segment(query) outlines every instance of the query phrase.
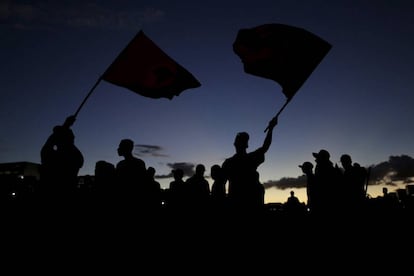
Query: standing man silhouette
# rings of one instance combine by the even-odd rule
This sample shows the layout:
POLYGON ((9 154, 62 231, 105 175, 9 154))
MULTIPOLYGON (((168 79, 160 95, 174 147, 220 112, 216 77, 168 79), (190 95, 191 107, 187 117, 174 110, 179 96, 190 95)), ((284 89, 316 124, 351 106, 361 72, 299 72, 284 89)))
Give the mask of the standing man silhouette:
POLYGON ((234 145, 236 152, 233 156, 226 159, 222 165, 223 172, 228 182, 228 195, 231 206, 235 208, 236 211, 255 211, 260 210, 263 206, 261 198, 263 197, 259 184, 257 168, 264 162, 266 153, 271 146, 273 129, 277 123, 277 117, 274 117, 269 123, 267 130, 267 133, 262 146, 251 152, 247 152, 249 138, 249 134, 246 132, 240 132, 235 136, 234 145))
POLYGON ((145 162, 141 159, 133 156, 134 141, 130 139, 122 139, 117 149, 118 155, 124 158, 116 164, 115 173, 115 179, 117 187, 117 192, 118 202, 125 207, 132 207, 134 208, 144 204, 147 194, 143 192, 143 188, 147 182, 147 171, 145 162))
POLYGON ((318 200, 317 198, 318 194, 318 187, 316 181, 315 175, 313 171, 314 166, 311 162, 307 161, 306 161, 301 165, 299 165, 299 166, 306 177, 306 188, 307 202, 307 206, 310 212, 313 212, 315 207, 317 210, 318 204, 317 206, 318 200), (316 204, 315 202, 316 199, 316 204))
POLYGON ((53 132, 48 138, 41 150, 41 191, 44 201, 48 202, 52 201, 62 207, 66 207, 73 206, 67 203, 73 203, 77 195, 78 187, 78 173, 84 162, 84 158, 81 152, 75 144, 75 137, 71 128, 77 117, 73 115, 67 117, 63 125, 58 125, 53 128, 53 132))

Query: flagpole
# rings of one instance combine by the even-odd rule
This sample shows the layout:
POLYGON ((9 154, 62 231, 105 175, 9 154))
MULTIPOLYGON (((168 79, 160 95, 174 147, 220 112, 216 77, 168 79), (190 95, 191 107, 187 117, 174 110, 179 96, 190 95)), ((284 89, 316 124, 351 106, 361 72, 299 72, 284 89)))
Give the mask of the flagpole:
POLYGON ((77 117, 77 115, 79 112, 81 108, 82 108, 86 101, 90 96, 95 89, 102 79, 102 77, 99 77, 95 84, 94 85, 90 90, 78 108, 74 115, 74 117, 77 117))
MULTIPOLYGON (((82 108, 86 101, 89 97, 100 82, 103 78, 103 74, 102 76, 100 76, 94 85, 90 90, 78 108, 75 114, 73 115, 76 117, 80 110, 82 108)), ((124 49, 124 50, 119 53, 117 57, 113 60, 111 64, 108 68, 110 68, 112 65, 119 57, 128 47, 132 42, 135 39, 132 39, 127 45, 124 49)), ((142 31, 138 32, 141 33, 142 31)))
MULTIPOLYGON (((287 105, 291 100, 294 97, 289 97, 291 98, 287 98, 286 102, 284 104, 279 110, 275 116, 274 116, 272 120, 278 117, 283 110, 284 110, 287 105)), ((269 125, 264 131, 265 132, 269 129, 269 125)))

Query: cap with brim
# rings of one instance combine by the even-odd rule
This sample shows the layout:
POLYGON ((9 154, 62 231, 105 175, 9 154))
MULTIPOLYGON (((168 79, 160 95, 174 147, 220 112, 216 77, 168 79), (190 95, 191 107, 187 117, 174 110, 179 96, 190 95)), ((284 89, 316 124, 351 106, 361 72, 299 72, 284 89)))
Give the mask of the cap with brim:
POLYGON ((303 163, 304 164, 298 165, 298 167, 303 168, 313 168, 313 164, 310 162, 307 161, 303 163))
POLYGON ((330 155, 328 151, 323 149, 322 149, 317 153, 312 153, 312 155, 316 158, 329 159, 330 157, 330 155))

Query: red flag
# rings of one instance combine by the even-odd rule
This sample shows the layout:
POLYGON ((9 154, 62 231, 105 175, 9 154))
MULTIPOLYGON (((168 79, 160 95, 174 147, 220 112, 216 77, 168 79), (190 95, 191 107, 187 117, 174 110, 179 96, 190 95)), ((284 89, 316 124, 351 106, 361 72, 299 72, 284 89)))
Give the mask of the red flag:
POLYGON ((187 89, 201 86, 200 82, 188 71, 171 58, 164 52, 141 31, 131 40, 127 46, 118 56, 103 74, 102 79, 113 84, 124 87, 143 96, 153 98, 160 98, 164 97, 170 99, 187 89))
POLYGON ((252 28, 239 30, 235 41, 233 44, 233 50, 241 59, 244 65, 244 71, 250 74, 274 80, 280 85, 285 96, 290 100, 311 74, 332 47, 329 43, 304 29, 282 24, 265 24, 252 28))

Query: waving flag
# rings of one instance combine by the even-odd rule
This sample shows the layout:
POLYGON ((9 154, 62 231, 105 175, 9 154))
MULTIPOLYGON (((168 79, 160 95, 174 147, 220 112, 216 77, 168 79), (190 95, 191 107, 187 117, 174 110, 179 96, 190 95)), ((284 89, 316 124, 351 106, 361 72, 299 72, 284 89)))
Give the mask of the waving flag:
POLYGON ((331 44, 304 29, 282 24, 265 24, 252 28, 239 30, 236 39, 233 44, 233 50, 241 59, 244 66, 244 71, 250 74, 276 81, 282 88, 284 95, 290 100, 312 73, 331 48, 331 44))
POLYGON ((103 80, 128 89, 143 96, 153 98, 166 98, 171 99, 187 89, 194 88, 201 86, 200 82, 188 71, 171 58, 164 52, 142 32, 141 30, 118 56, 108 68, 102 76, 103 80))

